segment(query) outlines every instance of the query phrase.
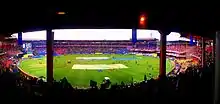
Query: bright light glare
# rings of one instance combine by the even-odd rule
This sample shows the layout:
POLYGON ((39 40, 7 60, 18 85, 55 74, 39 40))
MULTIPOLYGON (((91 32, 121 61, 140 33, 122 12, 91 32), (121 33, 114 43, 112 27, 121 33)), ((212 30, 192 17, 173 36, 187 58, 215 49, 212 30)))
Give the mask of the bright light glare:
POLYGON ((130 40, 132 35, 132 29, 58 29, 60 30, 56 29, 58 30, 53 30, 54 32, 54 39, 57 40, 130 40))
POLYGON ((140 21, 144 21, 145 19, 146 18, 142 16, 140 19, 140 21))
POLYGON ((25 44, 23 44, 23 48, 25 48, 25 44))
MULTIPOLYGON (((159 31, 155 30, 150 30, 138 29, 137 32, 137 38, 138 40, 149 39, 156 39, 160 40, 160 35, 159 31)), ((167 34, 167 41, 180 41, 178 40, 185 41, 191 41, 187 38, 183 37, 181 37, 180 33, 175 32, 171 32, 168 36, 167 34)))
POLYGON ((67 13, 64 12, 57 12, 58 15, 63 15, 67 13))
MULTIPOLYGON (((131 40, 132 38, 132 29, 55 29, 54 31, 53 29, 54 35, 54 40, 131 40)), ((156 30, 151 30, 137 29, 137 38, 138 40, 149 39, 156 39, 160 40, 160 33, 156 30)), ((46 31, 44 30, 42 31, 26 32, 22 33, 22 40, 46 40, 46 31)), ((180 33, 172 32, 168 35, 167 36, 167 41, 176 41, 180 40, 185 41, 189 41, 189 39, 187 38, 181 37, 180 33)), ((17 33, 10 35, 13 37, 18 38, 18 34, 17 33)))

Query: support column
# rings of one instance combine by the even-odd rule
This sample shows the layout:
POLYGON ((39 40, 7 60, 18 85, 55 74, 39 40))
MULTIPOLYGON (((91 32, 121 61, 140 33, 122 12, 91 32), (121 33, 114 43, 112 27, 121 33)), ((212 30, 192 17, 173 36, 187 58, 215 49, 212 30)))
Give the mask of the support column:
POLYGON ((161 36, 160 37, 160 66, 159 77, 163 77, 162 78, 166 76, 166 35, 168 34, 165 34, 169 32, 166 32, 160 31, 161 36))
POLYGON ((215 38, 212 42, 212 59, 214 62, 212 63, 215 63, 215 53, 216 55, 215 50, 216 46, 215 48, 216 41, 215 38))
POLYGON ((23 45, 22 36, 22 32, 18 32, 18 45, 21 46, 23 45))
POLYGON ((203 67, 207 64, 206 63, 205 60, 206 62, 205 49, 206 45, 205 44, 205 40, 202 36, 202 58, 201 59, 202 63, 202 67, 203 67))
POLYGON ((54 33, 53 34, 52 29, 48 29, 47 28, 46 33, 47 40, 46 41, 47 45, 46 49, 47 47, 47 81, 48 83, 52 83, 53 81, 53 47, 54 33))
POLYGON ((132 30, 132 40, 133 46, 137 41, 137 30, 138 29, 134 28, 132 30))
POLYGON ((215 49, 216 53, 215 57, 216 55, 215 60, 215 84, 214 88, 215 86, 214 91, 214 104, 219 104, 220 103, 219 100, 219 91, 220 87, 219 89, 220 85, 220 82, 219 84, 220 78, 220 32, 216 32, 216 44, 215 49))

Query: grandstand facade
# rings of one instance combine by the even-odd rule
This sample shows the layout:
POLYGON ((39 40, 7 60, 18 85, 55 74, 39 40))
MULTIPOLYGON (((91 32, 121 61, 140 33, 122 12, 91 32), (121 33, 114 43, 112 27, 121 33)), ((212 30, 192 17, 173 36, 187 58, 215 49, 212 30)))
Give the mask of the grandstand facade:
MULTIPOLYGON (((126 53, 131 52, 135 53, 139 52, 146 53, 157 53, 159 56, 160 46, 159 44, 160 40, 160 32, 153 30, 137 30, 134 33, 134 29, 97 29, 66 29, 62 30, 54 30, 54 44, 55 54, 70 53, 99 53, 97 52, 106 53, 126 53), (55 52, 62 48, 66 48, 61 52, 55 52), (75 52, 69 52, 75 50, 75 52), (123 35, 119 37, 119 35, 123 35)), ((197 48, 195 42, 193 46, 190 43, 190 39, 185 38, 181 37, 178 33, 172 33, 167 36, 167 56, 178 58, 187 59, 193 57, 200 60, 201 56, 200 54, 194 54, 194 53, 195 49, 202 50, 197 48)), ((31 32, 23 33, 23 47, 28 46, 31 50, 35 50, 35 54, 39 50, 40 50, 39 54, 44 55, 46 54, 46 31, 39 31, 35 32, 31 32)), ((18 38, 18 34, 13 34, 13 36, 18 38)))

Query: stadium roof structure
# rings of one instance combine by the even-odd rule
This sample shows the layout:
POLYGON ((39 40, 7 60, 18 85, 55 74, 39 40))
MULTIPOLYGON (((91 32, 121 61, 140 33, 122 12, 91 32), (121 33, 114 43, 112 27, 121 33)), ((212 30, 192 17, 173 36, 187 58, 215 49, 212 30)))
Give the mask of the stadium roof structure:
MULTIPOLYGON (((205 8, 193 6, 185 5, 182 7, 172 6, 172 8, 167 5, 162 6, 160 5, 154 6, 150 6, 153 4, 147 4, 143 6, 139 5, 138 8, 134 5, 128 5, 125 7, 113 5, 115 7, 111 7, 104 5, 102 7, 98 7, 93 5, 89 6, 78 7, 70 6, 55 8, 43 8, 27 6, 23 9, 21 4, 19 7, 10 7, 10 10, 2 9, 1 12, 0 23, 1 21, 0 30, 0 34, 8 34, 15 33, 19 31, 24 31, 43 30, 49 27, 56 29, 70 28, 81 29, 95 28, 112 29, 123 29, 138 28, 138 18, 141 12, 146 12, 148 15, 148 22, 147 27, 148 29, 168 31, 181 32, 188 34, 189 33, 196 34, 202 36, 214 37, 216 30, 220 30, 220 15, 218 15, 218 8, 205 8), (66 12, 62 15, 57 15, 57 11, 63 11, 66 12)), ((212 7, 217 7, 216 5, 212 7)))

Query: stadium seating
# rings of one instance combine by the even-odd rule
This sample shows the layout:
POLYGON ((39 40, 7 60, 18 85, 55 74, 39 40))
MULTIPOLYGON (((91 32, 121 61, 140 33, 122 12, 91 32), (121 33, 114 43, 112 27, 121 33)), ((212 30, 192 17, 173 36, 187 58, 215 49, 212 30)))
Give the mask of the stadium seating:
MULTIPOLYGON (((55 42, 54 43, 54 49, 55 53, 60 55, 65 54, 82 53, 98 53, 96 52, 103 53, 114 53, 121 54, 128 53, 127 47, 131 46, 133 44, 129 41, 57 41, 55 42)), ((36 52, 37 50, 38 55, 45 55, 46 51, 46 45, 45 41, 34 41, 33 44, 34 44, 33 47, 36 52)))
MULTIPOLYGON (((169 73, 166 78, 158 79, 147 79, 143 77, 143 82, 132 82, 128 86, 123 83, 112 85, 108 89, 103 82, 100 89, 94 81, 90 81, 91 88, 80 89, 72 87, 66 78, 64 78, 59 81, 54 81, 52 84, 48 84, 42 80, 45 78, 38 79, 32 78, 27 78, 27 76, 15 70, 9 70, 14 62, 18 62, 18 60, 11 60, 10 58, 20 52, 18 48, 12 47, 4 47, 3 52, 0 56, 0 89, 1 101, 2 101, 8 98, 13 99, 13 101, 24 103, 25 102, 29 102, 28 98, 32 98, 30 100, 36 101, 47 100, 51 103, 56 103, 60 101, 66 101, 74 103, 98 102, 105 103, 124 103, 131 102, 138 103, 138 102, 151 104, 158 103, 156 104, 173 103, 205 103, 203 102, 212 103, 212 89, 213 63, 206 67, 202 68, 195 66, 190 66, 186 67, 183 71, 179 71, 178 68, 169 73)), ((78 41, 70 43, 56 43, 54 50, 56 55, 64 54, 81 53, 85 52, 92 53, 100 52, 107 53, 123 53, 136 51, 142 53, 146 51, 158 51, 158 47, 154 45, 147 47, 143 47, 143 44, 135 46, 134 48, 130 42, 124 42, 118 41, 116 42, 94 43, 94 41, 78 41), (92 46, 97 48, 89 48, 92 46), (84 45, 85 48, 80 47, 84 45), (76 44, 80 46, 74 45, 76 44)), ((171 53, 175 54, 179 54, 185 50, 185 46, 181 45, 171 45, 166 47, 170 54, 171 53)), ((37 51, 38 55, 45 55, 46 52, 45 47, 43 42, 41 40, 39 47, 35 47, 34 50, 37 51)), ((196 46, 192 46, 193 50, 195 47, 197 50, 193 52, 190 49, 189 52, 196 56, 200 56, 201 49, 196 46)), ((188 62, 177 62, 183 66, 188 62)), ((38 42, 34 43, 38 45, 38 42)), ((7 102, 11 102, 8 99, 7 102)))
MULTIPOLYGON (((96 102, 120 103, 127 102, 138 102, 151 104, 174 103, 205 103, 203 102, 212 103, 212 67, 208 67, 205 69, 201 69, 193 67, 192 68, 188 68, 185 72, 178 75, 174 77, 173 76, 162 79, 157 80, 153 79, 144 79, 143 75, 143 82, 139 83, 131 83, 130 85, 126 85, 122 82, 121 84, 117 85, 112 85, 110 89, 106 89, 104 84, 101 88, 93 87, 97 84, 90 84, 93 85, 92 89, 81 89, 73 88, 68 82, 65 78, 58 81, 54 81, 52 85, 48 85, 42 80, 32 79, 26 80, 25 76, 15 77, 16 75, 11 73, 5 72, 0 74, 0 93, 2 97, 2 101, 8 98, 12 98, 18 102, 23 102, 28 100, 24 99, 31 97, 28 101, 33 100, 34 101, 44 101, 46 100, 51 102, 49 103, 54 103, 62 101, 66 101, 74 103, 77 102, 83 103, 96 102)), ((97 83, 92 81, 90 82, 97 83)))
MULTIPOLYGON (((122 54, 131 52, 146 53, 153 53, 157 52, 158 53, 160 48, 156 43, 158 42, 154 41, 151 41, 137 42, 134 46, 131 41, 55 41, 54 44, 54 50, 56 54, 63 54, 82 53, 95 53, 99 52, 104 53, 120 53, 122 54)), ((191 46, 187 45, 184 43, 179 43, 177 44, 176 42, 172 43, 170 42, 168 46, 167 44, 167 52, 169 56, 179 58, 185 58, 189 57, 187 53, 190 53, 191 56, 199 59, 201 56, 201 48, 197 46, 191 46)), ((39 55, 45 55, 46 53, 46 42, 44 41, 33 41, 33 48, 37 51, 39 55)), ((212 49, 210 48, 206 48, 210 51, 212 49)))

